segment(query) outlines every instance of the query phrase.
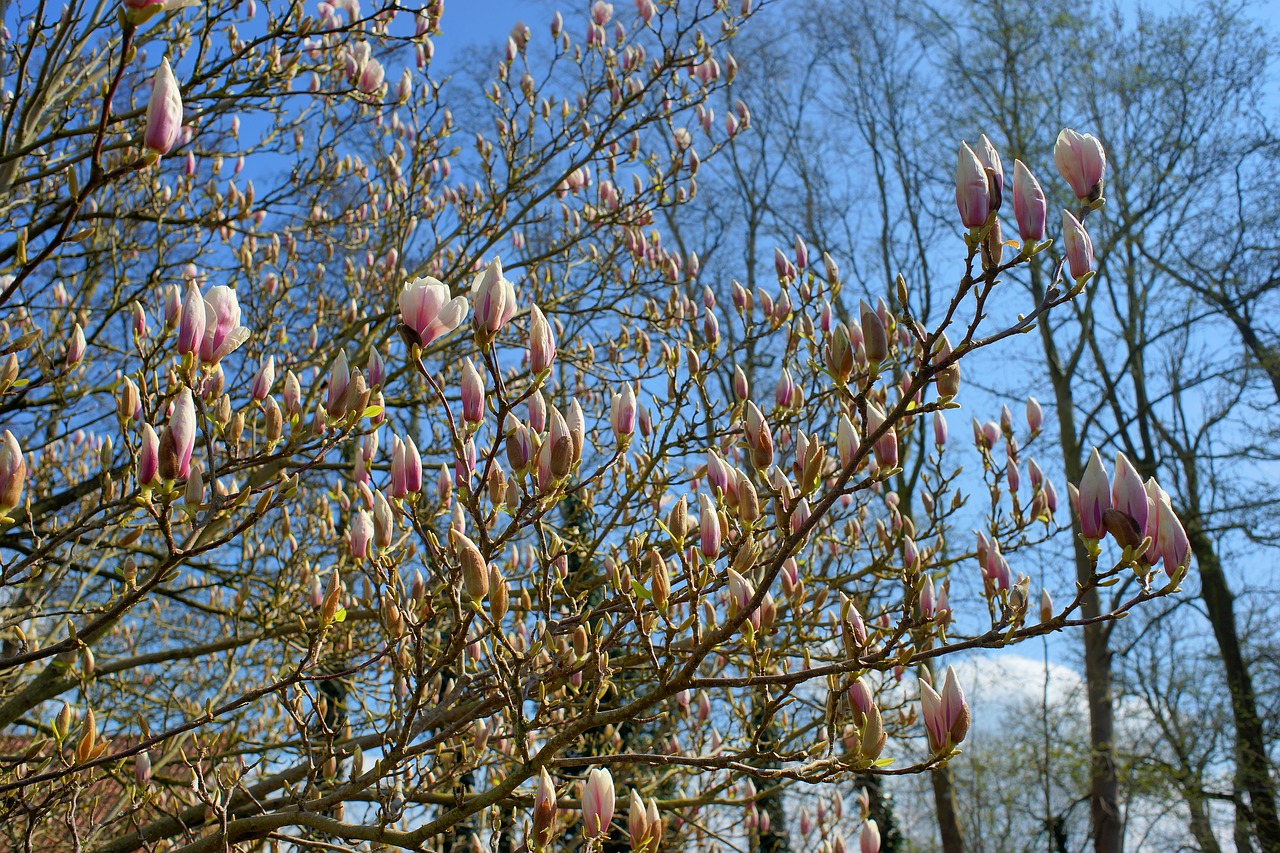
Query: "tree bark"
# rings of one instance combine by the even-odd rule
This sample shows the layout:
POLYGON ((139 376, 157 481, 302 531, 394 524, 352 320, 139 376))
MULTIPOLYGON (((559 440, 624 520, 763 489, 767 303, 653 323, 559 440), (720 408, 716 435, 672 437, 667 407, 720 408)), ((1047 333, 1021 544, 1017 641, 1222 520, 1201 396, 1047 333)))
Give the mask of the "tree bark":
POLYGON ((1277 814, 1274 786, 1271 779, 1265 737, 1257 710, 1256 698, 1248 665, 1243 656, 1234 614, 1234 599, 1218 556, 1198 514, 1187 513, 1186 527, 1201 579, 1201 593, 1218 646, 1226 678, 1236 734, 1235 743, 1238 787, 1248 796, 1247 818, 1262 853, 1280 853, 1280 818, 1277 814))
MULTIPOLYGON (((1085 678, 1090 730, 1091 757, 1090 774, 1090 814, 1095 853, 1122 853, 1123 831, 1118 801, 1118 784, 1114 748, 1114 713, 1112 697, 1112 664, 1107 625, 1094 623, 1083 628, 1085 678)), ((1069 483, 1079 483, 1083 475, 1084 463, 1076 426, 1071 372, 1063 369, 1049 323, 1041 323, 1039 327, 1053 388, 1065 472, 1069 483)), ((1073 512, 1074 558, 1078 582, 1089 585, 1093 577, 1094 567, 1080 538, 1079 520, 1073 512)), ((1097 588, 1090 585, 1081 602, 1081 618, 1090 619, 1100 616, 1101 606, 1097 588)), ((1032 288, 1038 299, 1043 297, 1043 273, 1038 264, 1031 266, 1032 288)))
POLYGON ((946 766, 930 772, 943 853, 964 853, 964 838, 950 772, 946 766))

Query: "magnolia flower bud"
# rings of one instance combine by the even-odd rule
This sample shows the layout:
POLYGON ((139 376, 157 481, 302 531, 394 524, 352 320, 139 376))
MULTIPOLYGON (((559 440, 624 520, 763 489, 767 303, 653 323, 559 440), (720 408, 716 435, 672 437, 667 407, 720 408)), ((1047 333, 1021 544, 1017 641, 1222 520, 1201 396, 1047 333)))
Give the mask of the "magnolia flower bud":
POLYGON ((539 781, 535 796, 532 820, 532 838, 534 850, 539 851, 545 850, 552 837, 557 813, 557 806, 555 788, 544 766, 540 771, 539 781))
POLYGON ((74 368, 83 360, 87 346, 83 330, 80 324, 76 323, 73 328, 72 334, 66 350, 65 365, 67 369, 74 368))
POLYGON ((991 210, 990 206, 991 196, 987 174, 980 160, 967 143, 962 142, 957 164, 956 177, 956 201, 962 223, 968 229, 980 228, 984 225, 991 210))
POLYGON ((1069 211, 1062 210, 1062 220, 1064 251, 1067 259, 1071 276, 1077 280, 1093 271, 1093 263, 1094 259, 1092 241, 1082 225, 1069 211))
POLYGON ((879 314, 870 307, 866 302, 862 301, 860 305, 860 319, 863 336, 864 351, 868 361, 876 366, 888 357, 888 344, 886 328, 879 314))
POLYGON ((328 383, 325 406, 325 410, 331 418, 339 420, 345 415, 346 392, 351 378, 351 373, 347 356, 344 350, 340 350, 332 366, 328 383))
POLYGON ((831 330, 826 349, 826 366, 838 385, 842 385, 847 382, 853 371, 855 363, 855 350, 850 336, 848 327, 842 322, 836 322, 831 330))
POLYGON ((465 423, 478 424, 482 422, 484 417, 485 389, 484 378, 476 369, 471 359, 467 358, 463 362, 461 383, 462 417, 465 423))
POLYGON ((1033 435, 1039 433, 1043 424, 1043 415, 1041 407, 1038 401, 1035 397, 1028 397, 1026 404, 1026 418, 1028 427, 1033 435))
POLYGON ((650 576, 650 593, 655 606, 662 612, 666 611, 671 587, 669 571, 666 562, 656 549, 651 549, 649 554, 650 576))
POLYGON ((1078 514, 1082 534, 1086 539, 1099 540, 1105 536, 1105 529, 1103 525, 1103 515, 1111 506, 1111 497, 1107 473, 1098 450, 1094 447, 1079 486, 1079 501, 1078 514))
POLYGON ((375 534, 374 522, 372 516, 365 510, 361 509, 357 511, 351 525, 349 533, 349 553, 358 561, 363 561, 369 554, 369 545, 375 534))
POLYGON ((1044 239, 1047 211, 1046 198, 1041 186, 1027 167, 1019 160, 1015 160, 1013 183, 1013 198, 1015 217, 1018 224, 1020 237, 1024 243, 1034 243, 1044 239))
POLYGON ((1116 465, 1112 489, 1112 507, 1128 516, 1136 525, 1138 540, 1142 539, 1148 523, 1148 498, 1143 481, 1134 466, 1123 452, 1117 452, 1116 465))
POLYGON ((178 328, 177 347, 178 352, 183 355, 196 355, 205 335, 206 315, 205 305, 196 280, 188 281, 187 290, 182 302, 178 328))
POLYGON ((273 397, 268 396, 264 401, 264 410, 267 441, 274 443, 280 439, 283 431, 283 415, 273 397))
POLYGON ((625 443, 635 431, 637 407, 635 395, 630 383, 625 383, 620 393, 614 394, 611 401, 610 424, 620 447, 625 443))
POLYGON ((508 611, 509 603, 509 584, 497 566, 490 566, 488 596, 490 615, 494 623, 500 623, 508 611))
POLYGON ((550 369, 554 358, 556 349, 552 330, 545 316, 536 304, 530 308, 530 321, 528 354, 530 371, 536 375, 550 369))
POLYGON ((9 430, 4 430, 3 441, 0 445, 0 516, 6 516, 20 504, 26 476, 26 467, 24 455, 18 442, 9 430))
POLYGON ((143 142, 146 148, 160 156, 168 154, 177 142, 181 129, 183 110, 180 89, 166 56, 154 77, 148 105, 143 136, 143 142))
POLYGON ((387 549, 391 544, 394 532, 394 517, 390 505, 381 491, 374 491, 373 528, 373 543, 381 551, 387 549))
POLYGON ((880 853, 881 847, 881 838, 876 821, 872 819, 867 819, 864 824, 860 833, 859 840, 859 853, 880 853))
POLYGON ((956 679, 953 668, 948 667, 942 694, 937 693, 926 681, 920 681, 922 713, 931 750, 938 752, 962 742, 969 728, 970 718, 969 708, 956 679))
POLYGON ((451 535, 454 539, 454 548, 458 555, 465 587, 471 599, 478 602, 484 599, 488 593, 489 569, 479 549, 470 538, 459 532, 451 531, 451 535))
POLYGON ((718 512, 712 500, 704 493, 699 493, 699 502, 700 518, 699 523, 700 545, 701 552, 704 558, 709 561, 713 560, 719 555, 722 535, 720 527, 718 512))
POLYGON ((158 448, 158 473, 161 478, 168 481, 189 477, 191 457, 194 449, 197 430, 196 415, 193 399, 189 388, 184 387, 179 394, 168 424, 161 435, 158 448))
POLYGON ((262 401, 270 394, 275 380, 275 373, 274 356, 269 355, 256 373, 251 384, 251 396, 253 400, 262 401))
POLYGON ((1096 188, 1100 194, 1100 184, 1105 173, 1106 159, 1104 150, 1099 140, 1088 134, 1082 135, 1071 129, 1063 129, 1057 138, 1054 150, 1054 159, 1060 173, 1067 182, 1078 199, 1084 200, 1093 198, 1096 188))
POLYGON ((589 839, 600 838, 608 833, 615 809, 615 792, 612 777, 606 768, 593 768, 588 775, 588 779, 584 786, 582 799, 583 809, 584 835, 589 839))

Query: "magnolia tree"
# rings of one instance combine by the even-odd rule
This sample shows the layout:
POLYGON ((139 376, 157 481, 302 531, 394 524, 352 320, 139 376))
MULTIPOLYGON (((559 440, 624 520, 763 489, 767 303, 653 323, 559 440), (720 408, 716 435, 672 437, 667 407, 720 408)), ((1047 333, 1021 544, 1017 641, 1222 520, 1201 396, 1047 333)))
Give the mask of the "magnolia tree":
MULTIPOLYGON (((418 10, 344 3, 203 5, 129 0, 122 6, 19 4, 4 41, 0 201, 9 224, 4 237, 0 577, 0 814, 13 849, 151 850, 348 849, 601 850, 716 849, 717 839, 782 832, 755 803, 778 788, 926 771, 956 754, 971 720, 948 656, 1079 626, 1084 592, 1136 572, 1139 591, 1100 620, 1175 590, 1187 564, 1187 541, 1164 493, 1120 457, 1112 481, 1096 452, 1083 483, 1069 485, 1076 528, 1096 562, 1089 586, 1034 593, 1005 556, 1064 531, 1054 485, 1021 452, 1041 428, 1039 404, 974 428, 974 449, 949 444, 946 413, 960 407, 964 358, 1027 331, 1088 287, 1094 259, 1083 221, 1101 205, 1105 158, 1098 140, 1063 130, 1055 159, 1080 204, 1048 240, 1044 192, 1020 162, 1009 181, 991 144, 959 148, 957 286, 944 314, 925 323, 906 302, 854 305, 830 256, 815 264, 802 240, 776 258, 777 288, 716 290, 698 281, 698 264, 657 227, 696 194, 699 167, 750 127, 749 106, 734 100, 731 38, 752 10, 721 2, 597 4, 537 32, 517 24, 479 97, 433 74, 433 43, 448 20, 440 0, 418 10), (1055 258, 1055 286, 1003 328, 986 317, 1004 273, 1038 255, 1055 258), (783 356, 775 386, 753 389, 719 333, 729 323, 739 339, 783 356), (959 614, 949 604, 949 576, 978 560, 986 609, 959 614), (923 453, 924 483, 905 504, 892 485, 907 453, 923 453), (964 488, 990 494, 975 544, 964 488), (1014 213, 1019 240, 1005 240, 1000 210, 1014 213)), ((875 821, 842 823, 836 811, 791 828, 806 848, 879 850, 875 821)))

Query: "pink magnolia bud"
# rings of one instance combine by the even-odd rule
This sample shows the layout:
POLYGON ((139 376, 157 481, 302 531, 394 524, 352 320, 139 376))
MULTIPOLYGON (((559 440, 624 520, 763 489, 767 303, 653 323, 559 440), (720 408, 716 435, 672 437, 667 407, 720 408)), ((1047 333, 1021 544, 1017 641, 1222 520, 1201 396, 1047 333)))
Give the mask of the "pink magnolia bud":
POLYGON ((962 223, 967 229, 979 228, 984 225, 990 212, 990 204, 991 196, 986 173, 980 160, 968 144, 963 142, 958 157, 956 176, 956 201, 962 223))
POLYGON ((270 395, 275 379, 275 373, 274 356, 269 355, 267 359, 261 366, 255 375, 251 385, 251 395, 254 400, 261 401, 270 395))
POLYGON ((411 437, 406 440, 394 437, 391 470, 390 496, 394 498, 402 498, 411 493, 421 492, 422 481, 421 459, 411 437))
POLYGON ((625 383, 621 392, 613 395, 611 402, 610 423, 612 429, 619 444, 623 443, 634 433, 636 418, 636 400, 634 392, 630 383, 625 383))
POLYGON ((636 853, 653 849, 649 845, 649 823, 645 803, 638 792, 633 787, 630 791, 628 818, 628 829, 632 851, 636 853))
POLYGON ((790 372, 787 368, 783 368, 780 375, 779 380, 775 389, 775 402, 778 407, 783 409, 790 408, 796 397, 796 391, 795 384, 790 372))
POLYGON ((880 853, 881 847, 881 838, 876 821, 872 819, 867 819, 862 828, 859 838, 859 849, 860 853, 880 853))
MULTIPOLYGON (((756 592, 752 584, 738 572, 732 568, 727 569, 728 587, 731 611, 736 614, 745 612, 756 592)), ((758 610, 750 613, 750 620, 754 628, 758 630, 760 626, 760 615, 758 610)))
POLYGON ((83 360, 87 346, 83 330, 80 324, 76 323, 73 328, 70 340, 67 346, 65 360, 66 369, 74 368, 83 360))
POLYGON ((533 457, 533 449, 531 436, 528 428, 521 424, 515 423, 513 418, 509 417, 509 425, 506 432, 507 436, 506 447, 508 462, 514 472, 522 472, 529 464, 533 457))
POLYGON ((975 152, 988 178, 988 183, 991 194, 990 210, 998 210, 1001 205, 1001 197, 1004 187, 1004 172, 1001 157, 986 135, 982 134, 980 144, 975 152))
POLYGON ((177 349, 181 355, 196 355, 204 337, 207 316, 203 299, 196 280, 192 279, 188 283, 181 305, 181 314, 178 328, 177 349))
POLYGON ((376 547, 380 550, 385 550, 390 546, 394 533, 394 517, 390 505, 381 491, 374 491, 373 525, 373 540, 376 547))
POLYGON ((1159 534, 1160 550, 1166 573, 1171 577, 1180 569, 1184 569, 1190 565, 1190 546, 1189 539, 1181 522, 1173 511, 1166 494, 1162 495, 1159 512, 1159 534))
POLYGON ((752 462, 757 469, 762 471, 766 469, 772 464, 774 456, 774 444, 773 435, 768 423, 754 402, 748 400, 745 415, 745 430, 746 442, 752 452, 752 462))
POLYGON ((331 369, 330 377, 328 383, 325 410, 332 418, 340 418, 345 414, 346 392, 351 379, 350 369, 345 350, 340 351, 331 369))
POLYGON ((370 353, 366 368, 365 375, 368 385, 372 388, 382 385, 385 375, 385 366, 382 358, 377 349, 373 349, 370 353))
POLYGON ((472 424, 482 423, 484 416, 485 392, 484 378, 476 369, 472 361, 469 357, 464 360, 462 371, 461 385, 462 417, 465 423, 472 424))
POLYGON ((202 363, 217 364, 221 359, 244 343, 250 335, 250 330, 240 324, 241 312, 234 289, 224 285, 212 287, 203 300, 205 315, 204 333, 201 340, 199 353, 202 363))
POLYGON ((150 423, 144 423, 142 429, 141 445, 139 452, 137 478, 140 486, 149 486, 154 483, 158 472, 159 460, 159 439, 150 423))
POLYGON ((530 371, 536 375, 550 369, 554 359, 556 350, 552 329, 545 316, 536 304, 530 310, 529 344, 528 351, 530 371))
POLYGON ((131 306, 132 318, 132 330, 135 337, 144 338, 147 336, 147 320, 145 312, 142 305, 138 302, 134 301, 131 306))
POLYGON ((919 602, 922 617, 927 620, 934 618, 937 613, 937 601, 934 582, 931 576, 927 572, 924 576, 924 583, 920 591, 919 602))
POLYGON ((775 253, 774 257, 776 273, 780 281, 790 281, 794 279, 797 273, 795 267, 780 248, 775 248, 775 253))
POLYGON ((539 782, 536 790, 532 820, 532 831, 535 850, 542 850, 547 846, 552 838, 557 811, 556 792, 552 781, 544 766, 540 772, 539 782))
POLYGON ((427 276, 406 283, 399 296, 399 303, 402 324, 411 332, 410 338, 411 342, 426 346, 438 338, 454 330, 465 319, 468 312, 468 302, 464 296, 450 298, 449 288, 437 279, 427 276))
POLYGON ((1062 215, 1063 241, 1064 249, 1072 278, 1078 280, 1093 270, 1094 255, 1091 239, 1081 223, 1069 212, 1069 211, 1063 210, 1062 215))
POLYGON ((699 500, 700 520, 699 524, 700 546, 701 552, 704 558, 709 561, 714 560, 719 554, 721 546, 722 536, 717 508, 711 499, 704 493, 699 493, 699 500))
POLYGON ((588 779, 584 786, 582 799, 583 809, 584 835, 589 839, 596 839, 608 834, 615 808, 615 794, 614 785, 610 772, 605 768, 593 768, 588 775, 588 779))
POLYGON ((197 430, 196 413, 190 388, 183 387, 177 398, 168 424, 165 428, 160 439, 158 472, 161 478, 167 481, 188 478, 191 468, 191 459, 195 444, 197 430))
POLYGON ((1035 397, 1028 397, 1026 404, 1026 418, 1028 427, 1033 435, 1039 433, 1043 424, 1043 415, 1041 407, 1038 401, 1035 397))
POLYGON ((168 154, 176 143, 181 130, 183 107, 180 89, 166 56, 154 77, 146 115, 143 142, 146 148, 161 156, 168 154))
POLYGON ((140 786, 145 787, 149 785, 151 779, 152 765, 149 752, 145 750, 137 754, 135 761, 135 778, 140 786))
POLYGON ((1040 489, 1044 481, 1043 472, 1035 459, 1030 459, 1028 463, 1028 472, 1032 490, 1036 491, 1040 489))
POLYGON ((20 504, 26 476, 26 467, 24 455, 18 442, 9 430, 5 430, 0 448, 0 516, 5 516, 20 504))
POLYGON ((733 385, 735 396, 740 400, 746 400, 749 395, 749 383, 745 373, 739 365, 735 365, 734 370, 733 385))
POLYGON ((808 266, 808 250, 806 244, 800 236, 796 235, 794 244, 795 256, 795 264, 798 269, 802 271, 808 266))
POLYGON ((165 309, 164 313, 165 319, 165 325, 167 329, 173 329, 177 327, 180 321, 182 310, 182 301, 181 292, 178 285, 175 283, 166 288, 165 309))
POLYGON ((1063 129, 1055 142, 1054 159, 1061 176, 1067 181, 1076 197, 1082 200, 1089 199, 1104 176, 1106 163, 1105 153, 1099 140, 1088 134, 1082 135, 1071 129, 1063 129))
POLYGON ((489 344, 516 312, 517 302, 513 284, 504 277, 500 259, 495 258, 475 277, 471 290, 471 301, 475 309, 474 322, 478 338, 483 345, 489 344))
POLYGON ((856 356, 855 350, 856 346, 850 330, 843 322, 836 321, 831 326, 826 348, 826 367, 838 385, 842 385, 846 383, 851 375, 855 366, 856 356))
POLYGON ((846 413, 842 413, 837 428, 837 446, 841 467, 848 468, 853 462, 861 441, 856 428, 846 413))
MULTIPOLYGON (((874 451, 878 465, 883 469, 891 469, 898 466, 898 447, 896 429, 890 428, 875 442, 874 451)), ((875 404, 869 401, 867 403, 866 432, 868 436, 873 435, 885 423, 885 413, 875 404)))
POLYGON ((942 694, 938 693, 924 681, 920 681, 922 713, 931 749, 935 752, 943 750, 949 744, 953 746, 962 742, 969 728, 970 712, 952 668, 948 667, 942 694))
POLYGON ((1024 243, 1031 243, 1044 239, 1047 213, 1047 208, 1045 195, 1039 183, 1022 161, 1015 160, 1013 183, 1013 199, 1015 215, 1019 228, 1020 236, 1024 243))
POLYGON ((1135 523, 1140 536, 1143 535, 1148 525, 1148 498, 1144 484, 1136 469, 1123 452, 1118 452, 1116 458, 1116 466, 1112 489, 1112 507, 1128 515, 1135 523))
POLYGON ((536 433, 540 433, 546 430, 547 412, 546 400, 541 391, 535 391, 528 397, 528 423, 531 430, 536 433))
POLYGON ((363 560, 369 555, 369 545, 373 538, 374 532, 374 526, 372 516, 366 511, 362 509, 357 511, 351 525, 349 536, 349 553, 357 560, 363 560))
POLYGON ((848 689, 848 695, 851 708, 861 715, 869 715, 874 704, 874 699, 870 688, 864 679, 860 677, 853 682, 848 689))
POLYGON ((714 493, 723 495, 728 493, 731 483, 731 474, 730 467, 714 449, 709 449, 707 455, 707 463, 706 468, 708 484, 714 493))
POLYGON ((888 355, 888 341, 886 324, 880 313, 874 310, 863 300, 860 305, 860 318, 865 358, 875 366, 886 359, 888 355))
POLYGON ((998 441, 1002 433, 1001 427, 995 421, 989 421, 981 425, 981 435, 982 445, 989 449, 993 449, 998 441))
POLYGON ((1078 513, 1082 534, 1086 539, 1099 540, 1105 536, 1105 529, 1103 525, 1103 513, 1111 507, 1111 497, 1107 473, 1098 450, 1094 447, 1079 486, 1079 502, 1078 513))
POLYGON ((282 396, 286 411, 291 417, 296 416, 301 412, 301 396, 300 383, 292 369, 286 371, 282 396))

